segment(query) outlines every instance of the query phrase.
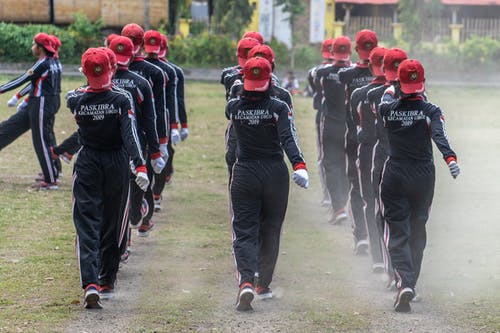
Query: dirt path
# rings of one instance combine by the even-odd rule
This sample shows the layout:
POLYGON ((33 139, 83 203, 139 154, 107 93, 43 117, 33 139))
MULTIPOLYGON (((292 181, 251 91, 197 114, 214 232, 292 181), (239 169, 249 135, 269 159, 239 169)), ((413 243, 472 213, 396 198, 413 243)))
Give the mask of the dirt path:
MULTIPOLYGON (((315 204, 308 192, 295 191, 296 198, 292 201, 302 205, 290 207, 288 223, 283 237, 282 252, 276 278, 273 282, 274 290, 277 295, 276 299, 263 301, 259 300, 254 301, 254 313, 242 314, 234 311, 235 291, 235 281, 227 281, 224 290, 231 291, 223 297, 219 310, 215 312, 208 325, 199 329, 200 332, 324 332, 385 332, 393 333, 409 332, 449 333, 475 332, 466 324, 459 326, 450 322, 447 312, 437 311, 438 306, 431 301, 425 299, 421 302, 412 304, 412 314, 397 314, 392 309, 394 293, 386 290, 381 276, 370 272, 371 260, 368 256, 356 257, 352 253, 351 228, 348 222, 340 226, 332 226, 324 222, 324 209, 315 204), (319 239, 324 252, 331 252, 344 272, 338 274, 331 272, 332 268, 328 260, 317 259, 313 259, 318 273, 301 276, 299 266, 290 278, 284 279, 281 271, 288 262, 288 252, 293 243, 289 241, 288 233, 296 232, 294 226, 298 221, 289 217, 301 210, 309 210, 310 226, 315 232, 324 235, 325 239, 319 239), (332 318, 330 329, 322 328, 316 331, 315 326, 308 317, 309 309, 301 309, 305 298, 310 298, 319 308, 329 303, 337 309, 355 316, 364 317, 364 327, 358 329, 348 323, 340 323, 332 318), (345 290, 342 298, 329 291, 325 292, 325 275, 339 289, 345 290), (304 313, 303 320, 293 320, 292 312, 304 313), (328 244, 335 244, 334 248, 328 248, 328 244)), ((286 271, 293 271, 294 267, 287 267, 286 271)))
MULTIPOLYGON (((478 121, 490 117, 479 105, 475 110, 480 116, 472 118, 470 112, 456 112, 449 126, 454 145, 459 148, 459 159, 463 173, 456 181, 451 178, 440 157, 436 155, 437 184, 433 207, 428 226, 428 243, 424 257, 422 274, 417 289, 424 301, 412 305, 412 314, 396 314, 392 308, 394 293, 386 291, 380 275, 373 274, 369 257, 355 257, 352 252, 352 235, 350 225, 332 226, 328 224, 325 209, 319 206, 320 192, 314 165, 314 130, 310 115, 297 112, 304 151, 309 158, 312 184, 306 192, 291 184, 290 201, 281 246, 281 253, 272 287, 277 297, 269 301, 255 301, 253 313, 238 313, 234 308, 237 291, 227 218, 226 170, 221 166, 222 154, 216 156, 209 153, 221 143, 208 135, 190 136, 192 151, 185 148, 179 159, 173 187, 167 191, 167 201, 170 202, 168 224, 160 225, 149 239, 136 242, 133 255, 120 276, 119 292, 115 300, 106 303, 106 308, 99 312, 83 311, 77 321, 72 323, 65 332, 251 332, 326 332, 441 333, 498 332, 500 276, 500 245, 498 241, 500 206, 497 199, 500 195, 497 178, 497 157, 491 154, 491 147, 500 147, 497 117, 491 125, 478 121)), ((459 104, 454 105, 456 91, 443 91, 438 97, 449 102, 446 110, 461 110, 459 104)), ((210 122, 202 121, 197 129, 222 134, 225 123, 218 128, 210 122)), ((167 219, 166 213, 159 218, 167 219)))
MULTIPOLYGON (((210 332, 380 332, 388 333, 413 332, 463 333, 476 331, 464 321, 457 320, 455 309, 441 308, 443 301, 434 296, 442 281, 426 268, 425 263, 421 290, 424 301, 412 304, 412 314, 397 314, 392 309, 394 293, 386 290, 381 276, 370 273, 371 261, 368 256, 360 257, 353 256, 351 228, 348 223, 338 226, 332 226, 326 223, 326 210, 319 205, 318 184, 314 183, 308 191, 292 187, 289 209, 282 239, 281 254, 272 286, 276 297, 269 301, 254 300, 254 313, 238 313, 234 308, 236 292, 236 282, 232 273, 234 268, 228 243, 221 261, 216 262, 217 283, 202 278, 206 263, 202 264, 206 259, 196 255, 196 246, 187 243, 183 235, 171 230, 172 225, 162 225, 147 239, 134 238, 133 254, 128 262, 119 273, 119 282, 115 299, 104 303, 105 309, 101 311, 82 311, 80 317, 66 328, 67 333, 94 332, 124 333, 137 331, 133 327, 141 326, 142 321, 149 311, 158 311, 158 304, 175 302, 170 309, 175 309, 177 300, 181 311, 185 306, 184 297, 190 297, 195 300, 186 307, 195 307, 197 297, 209 297, 212 305, 208 315, 196 315, 196 309, 191 310, 194 314, 189 325, 189 331, 210 332), (171 287, 160 287, 165 274, 171 280, 165 284, 171 287), (152 282, 156 288, 153 292, 142 287, 152 282), (172 251, 167 262, 162 251, 172 251), (181 278, 174 276, 177 269, 181 278), (173 246, 167 250, 161 250, 167 246, 173 246)), ((178 332, 169 326, 171 319, 165 319, 165 323, 159 324, 150 332, 178 332)), ((223 201, 209 208, 217 212, 226 206, 223 201)), ((175 201, 177 195, 174 191, 167 199, 175 201)), ((158 215, 158 220, 166 219, 166 213, 158 215)), ((438 206, 436 216, 443 214, 438 206)), ((177 230, 190 227, 179 225, 177 230)), ((432 258, 439 264, 440 258, 432 258)))
POLYGON ((134 237, 134 243, 132 249, 133 253, 128 262, 121 267, 118 276, 116 288, 116 294, 112 300, 103 301, 103 310, 82 310, 78 319, 72 322, 65 331, 67 333, 119 333, 129 332, 130 322, 138 308, 138 302, 142 287, 141 280, 146 269, 151 263, 147 254, 150 248, 156 244, 154 238, 144 238, 134 237))

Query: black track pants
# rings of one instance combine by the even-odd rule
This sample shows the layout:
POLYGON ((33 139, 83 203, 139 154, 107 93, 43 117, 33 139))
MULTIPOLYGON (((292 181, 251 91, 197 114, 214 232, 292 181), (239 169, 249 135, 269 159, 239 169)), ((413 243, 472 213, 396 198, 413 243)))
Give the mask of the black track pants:
POLYGON ((32 140, 34 149, 36 154, 46 182, 52 183, 56 181, 58 174, 51 156, 50 150, 51 136, 53 124, 53 119, 56 108, 56 96, 43 96, 41 97, 30 97, 28 104, 25 108, 11 116, 10 118, 0 124, 0 150, 4 148, 30 129, 32 130, 32 140))
POLYGON ((322 163, 325 174, 326 183, 334 212, 345 208, 347 200, 348 184, 346 169, 345 144, 345 123, 336 121, 324 116, 322 136, 322 151, 323 159, 322 163))
POLYGON ((0 150, 4 148, 14 141, 20 136, 30 129, 30 118, 29 111, 27 107, 26 107, 21 110, 15 113, 10 117, 6 120, 0 123, 0 150))
POLYGON ((230 186, 233 214, 232 228, 233 232, 233 246, 240 284, 246 282, 253 283, 255 273, 259 271, 259 286, 268 287, 271 282, 279 252, 281 230, 287 207, 289 187, 289 177, 287 168, 284 161, 266 160, 268 161, 237 161, 234 166, 232 182, 230 186))
MULTIPOLYGON (((155 174, 151 165, 151 160, 149 156, 147 158, 147 169, 148 179, 152 179, 154 180, 148 187, 147 191, 143 192, 135 183, 135 176, 133 179, 136 190, 141 191, 143 196, 147 203, 146 212, 143 218, 141 211, 142 199, 136 203, 135 210, 136 217, 142 217, 142 223, 147 225, 152 218, 154 211, 154 206, 153 189, 155 185, 156 178, 154 177, 158 174, 155 174)), ((137 219, 133 220, 131 216, 130 221, 138 221, 137 219)))
POLYGON ((364 203, 364 207, 365 219, 370 243, 370 247, 373 263, 381 263, 383 262, 379 228, 376 221, 376 204, 375 193, 373 192, 372 175, 372 162, 373 144, 369 143, 360 143, 358 151, 358 165, 361 195, 364 203))
POLYGON ((435 170, 432 162, 421 162, 399 163, 389 160, 386 165, 382 178, 381 189, 381 196, 383 207, 383 215, 388 227, 388 241, 387 245, 399 287, 415 287, 420 271, 423 254, 426 243, 426 232, 425 228, 433 198, 435 179, 435 170))
POLYGON ((73 176, 73 192, 74 200, 73 217, 77 235, 77 250, 81 276, 82 288, 92 283, 113 286, 115 281, 120 259, 120 242, 125 238, 129 195, 129 162, 127 153, 123 150, 101 151, 83 147, 75 162, 73 176))
POLYGON ((348 131, 346 135, 346 145, 347 167, 347 174, 349 182, 349 201, 352 213, 353 225, 353 234, 356 241, 364 240, 367 239, 367 233, 366 222, 364 216, 364 204, 361 195, 359 183, 358 169, 356 164, 358 153, 358 143, 355 134, 353 135, 348 131))
MULTIPOLYGON (((59 111, 60 105, 60 96, 58 95, 54 97, 57 99, 55 101, 54 112, 50 120, 49 121, 49 125, 51 129, 49 134, 50 142, 50 147, 54 147, 58 145, 57 144, 56 137, 54 132, 55 118, 56 113, 59 111)), ((54 161, 54 165, 58 172, 58 173, 62 171, 62 168, 60 159, 55 159, 54 161)))
POLYGON ((324 160, 323 137, 325 117, 321 111, 317 110, 315 119, 316 131, 317 136, 316 137, 317 143, 316 141, 317 146, 318 156, 317 160, 318 170, 323 196, 323 200, 331 200, 330 195, 327 184, 326 175, 326 171, 324 167, 324 160))
POLYGON ((382 215, 381 211, 380 198, 380 188, 379 188, 381 180, 382 172, 387 157, 379 145, 379 143, 376 143, 373 149, 374 158, 373 156, 372 181, 373 191, 376 202, 376 208, 375 206, 376 213, 375 217, 376 219, 376 224, 379 231, 380 239, 379 243, 381 244, 384 266, 386 272, 389 276, 393 276, 393 270, 385 240, 388 235, 388 232, 385 227, 385 222, 382 215))
POLYGON ((226 127, 225 140, 226 151, 225 158, 228 170, 229 178, 229 183, 231 182, 232 170, 233 166, 236 161, 237 140, 234 131, 234 129, 231 123, 229 123, 227 129, 226 127))
POLYGON ((56 181, 57 177, 57 170, 55 166, 50 152, 51 140, 51 135, 53 131, 53 125, 57 104, 57 96, 43 96, 41 97, 30 97, 27 107, 30 115, 30 123, 33 145, 37 156, 46 182, 52 183, 56 181))
POLYGON ((78 132, 75 131, 72 135, 67 138, 62 142, 58 146, 54 147, 54 152, 59 155, 60 155, 66 152, 67 153, 73 155, 81 148, 81 144, 79 142, 78 136, 78 132))
POLYGON ((174 170, 173 167, 173 159, 175 152, 172 146, 171 140, 169 140, 167 148, 168 150, 169 157, 166 163, 165 167, 160 174, 153 173, 154 179, 152 190, 152 194, 159 197, 162 193, 165 187, 167 177, 171 176, 174 170))

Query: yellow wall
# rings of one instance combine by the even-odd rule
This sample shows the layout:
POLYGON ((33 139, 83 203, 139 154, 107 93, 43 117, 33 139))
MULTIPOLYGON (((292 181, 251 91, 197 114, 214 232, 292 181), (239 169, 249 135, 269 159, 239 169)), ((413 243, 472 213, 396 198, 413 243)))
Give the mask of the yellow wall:
POLYGON ((334 37, 335 33, 334 32, 335 10, 335 0, 325 0, 325 38, 330 38, 334 37))
MULTIPOLYGON (((75 12, 82 12, 92 21, 102 18, 105 26, 114 26, 119 27, 131 22, 135 22, 141 25, 144 25, 144 1, 118 0, 54 0, 55 19, 57 23, 72 23, 75 12)), ((32 22, 49 23, 50 19, 49 10, 49 0, 0 0, 0 21, 13 22, 32 22)), ((158 25, 159 21, 168 22, 168 1, 164 0, 150 0, 150 22, 153 26, 158 25)))
POLYGON ((253 5, 254 9, 253 13, 252 14, 252 18, 250 24, 247 26, 246 31, 259 31, 259 0, 249 0, 250 4, 253 5))

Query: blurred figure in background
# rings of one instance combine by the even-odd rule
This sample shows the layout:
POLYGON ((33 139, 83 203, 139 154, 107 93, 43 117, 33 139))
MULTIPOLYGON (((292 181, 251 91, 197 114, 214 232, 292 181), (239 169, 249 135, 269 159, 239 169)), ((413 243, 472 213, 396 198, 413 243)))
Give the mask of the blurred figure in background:
POLYGON ((282 86, 286 89, 293 95, 297 94, 299 91, 299 82, 292 71, 287 71, 287 76, 283 79, 282 84, 282 86))

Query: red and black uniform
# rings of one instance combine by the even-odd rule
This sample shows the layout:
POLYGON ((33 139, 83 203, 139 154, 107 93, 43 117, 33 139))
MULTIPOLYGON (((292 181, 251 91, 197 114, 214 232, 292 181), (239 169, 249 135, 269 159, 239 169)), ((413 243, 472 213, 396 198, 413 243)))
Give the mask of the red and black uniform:
POLYGON ((313 92, 313 109, 316 110, 315 120, 316 130, 316 141, 318 153, 318 158, 317 160, 319 173, 323 191, 324 198, 328 198, 328 191, 329 193, 327 177, 325 173, 323 164, 324 156, 323 154, 322 131, 323 126, 322 121, 324 120, 322 114, 323 92, 320 81, 317 74, 319 70, 326 66, 329 66, 331 62, 324 61, 319 65, 312 68, 308 71, 307 79, 310 86, 313 92))
POLYGON ((283 159, 283 149, 295 169, 305 168, 305 163, 298 144, 291 111, 286 103, 265 93, 250 93, 244 92, 242 96, 229 101, 226 107, 226 115, 231 121, 234 127, 238 146, 236 163, 234 165, 232 179, 230 187, 232 206, 234 213, 232 222, 233 234, 233 246, 240 284, 247 282, 253 284, 255 272, 259 272, 259 286, 267 288, 271 282, 279 251, 280 234, 288 202, 289 180, 288 170, 283 159))
POLYGON ((51 135, 53 128, 54 116, 59 106, 59 98, 61 75, 60 68, 56 64, 54 58, 45 56, 41 58, 24 74, 5 84, 0 87, 0 94, 17 88, 29 81, 31 82, 29 93, 28 105, 5 121, 0 124, 0 150, 7 146, 24 133, 30 129, 32 130, 32 135, 33 145, 41 167, 44 178, 46 183, 55 183, 58 175, 57 169, 54 165, 50 151, 51 141, 51 135))
POLYGON ((344 209, 346 205, 348 188, 348 184, 346 172, 345 143, 346 120, 345 105, 345 85, 340 82, 338 72, 346 66, 335 64, 323 66, 317 70, 316 81, 320 84, 317 88, 323 97, 319 113, 321 113, 321 120, 320 135, 322 162, 326 183, 334 213, 344 209))
MULTIPOLYGON (((225 137, 226 154, 225 157, 229 175, 229 179, 231 179, 232 167, 235 161, 234 157, 236 154, 236 141, 235 137, 232 133, 232 126, 231 121, 226 128, 225 137)), ((226 100, 230 99, 231 88, 234 82, 234 76, 238 75, 239 79, 242 76, 238 74, 243 70, 239 65, 235 66, 229 67, 223 69, 221 75, 220 83, 224 86, 225 90, 225 94, 226 100)))
POLYGON ((74 165, 73 180, 73 215, 77 236, 77 247, 82 286, 85 287, 90 284, 114 286, 120 258, 120 244, 124 237, 128 220, 129 184, 130 174, 129 159, 137 170, 145 171, 145 162, 142 156, 135 121, 134 109, 129 96, 115 90, 94 90, 88 89, 75 91, 67 96, 68 108, 74 113, 78 128, 79 139, 82 146, 74 165))
MULTIPOLYGON (((177 96, 177 86, 178 80, 176 71, 170 64, 160 59, 146 58, 147 61, 162 69, 164 71, 166 79, 166 105, 169 112, 169 129, 177 128, 178 103, 177 96)), ((169 134, 169 138, 167 147, 169 156, 165 167, 160 174, 154 174, 153 193, 156 196, 160 196, 165 186, 167 176, 172 174, 173 168, 173 157, 175 152, 172 146, 172 141, 169 134)), ((153 211, 153 208, 148 211, 153 211)), ((151 209, 153 206, 150 206, 151 209)))
POLYGON ((426 243, 426 231, 425 227, 433 198, 435 179, 435 172, 432 148, 433 140, 447 162, 456 161, 456 154, 451 148, 447 138, 444 123, 444 117, 439 107, 424 101, 422 96, 418 95, 403 96, 395 102, 379 105, 379 114, 386 130, 389 146, 389 157, 384 167, 381 184, 381 193, 382 213, 388 229, 387 243, 393 267, 395 271, 399 288, 414 288, 419 275, 424 250, 426 243))
POLYGON ((152 88, 155 103, 156 119, 156 126, 160 144, 166 144, 169 140, 170 128, 169 121, 170 117, 168 108, 166 102, 167 104, 166 90, 167 80, 162 69, 151 63, 145 60, 144 56, 136 55, 133 59, 129 66, 129 70, 138 74, 147 80, 150 84, 152 88))
POLYGON ((346 85, 346 122, 347 126, 346 139, 347 172, 350 185, 349 196, 350 206, 352 211, 353 225, 353 233, 356 242, 367 239, 367 233, 363 210, 364 205, 361 196, 358 173, 356 165, 358 145, 357 134, 357 130, 350 112, 351 108, 351 94, 358 88, 365 86, 371 82, 373 77, 368 67, 368 62, 358 63, 355 66, 339 71, 339 78, 342 83, 346 85))
POLYGON ((380 247, 383 259, 384 269, 389 276, 393 276, 392 266, 390 265, 390 261, 387 250, 384 244, 383 238, 384 230, 384 224, 380 209, 379 196, 379 186, 383 167, 387 158, 387 138, 378 139, 381 137, 386 136, 386 132, 383 127, 383 123, 378 119, 378 108, 382 100, 382 97, 390 84, 386 82, 385 84, 372 89, 367 94, 367 99, 370 109, 374 116, 375 136, 375 143, 372 152, 372 164, 371 177, 372 191, 375 201, 375 223, 377 227, 380 239, 378 241, 376 246, 370 237, 371 247, 377 246, 380 247))
POLYGON ((177 123, 180 123, 181 127, 183 128, 187 127, 187 123, 188 123, 186 110, 185 103, 185 77, 182 68, 175 64, 169 61, 163 60, 174 69, 176 74, 177 80, 175 95, 176 94, 177 105, 175 118, 177 123))
MULTIPOLYGON (((153 93, 150 85, 146 79, 124 67, 119 66, 112 80, 114 87, 122 89, 129 93, 134 107, 137 124, 137 131, 143 157, 147 160, 154 159, 160 157, 159 146, 159 140, 156 128, 156 114, 153 93)), ((145 193, 136 183, 134 174, 130 180, 130 197, 129 220, 133 225, 139 225, 143 217, 141 211, 143 197, 147 202, 149 207, 153 207, 154 203, 151 185, 145 193)), ((148 172, 148 178, 152 179, 154 173, 148 162, 147 166, 148 172)), ((148 209, 148 215, 144 217, 146 221, 151 220, 153 209, 148 209)), ((123 250, 125 249, 127 242, 124 240, 121 245, 123 250)))
POLYGON ((358 166, 360 191, 364 204, 364 217, 369 239, 372 258, 374 264, 383 264, 381 243, 380 242, 380 233, 375 220, 376 213, 375 210, 376 204, 372 181, 372 168, 373 148, 377 140, 376 129, 376 120, 375 115, 370 106, 367 95, 370 90, 384 85, 385 81, 385 77, 375 77, 372 82, 367 85, 357 89, 351 94, 351 113, 354 124, 357 129, 358 149, 357 168, 358 166))
POLYGON ((227 101, 229 98, 230 91, 235 79, 234 76, 239 74, 241 72, 242 68, 238 65, 235 66, 227 67, 222 70, 221 74, 220 83, 224 86, 226 94, 225 93, 226 99, 227 101))
MULTIPOLYGON (((237 157, 237 146, 236 135, 233 128, 230 123, 226 134, 228 139, 227 140, 226 161, 230 174, 237 157)), ((269 90, 269 95, 278 99, 285 102, 288 106, 293 116, 293 100, 291 95, 288 90, 274 84, 275 81, 273 80, 269 90)), ((243 77, 240 73, 238 79, 231 88, 229 96, 231 100, 239 96, 243 93, 243 77)))

